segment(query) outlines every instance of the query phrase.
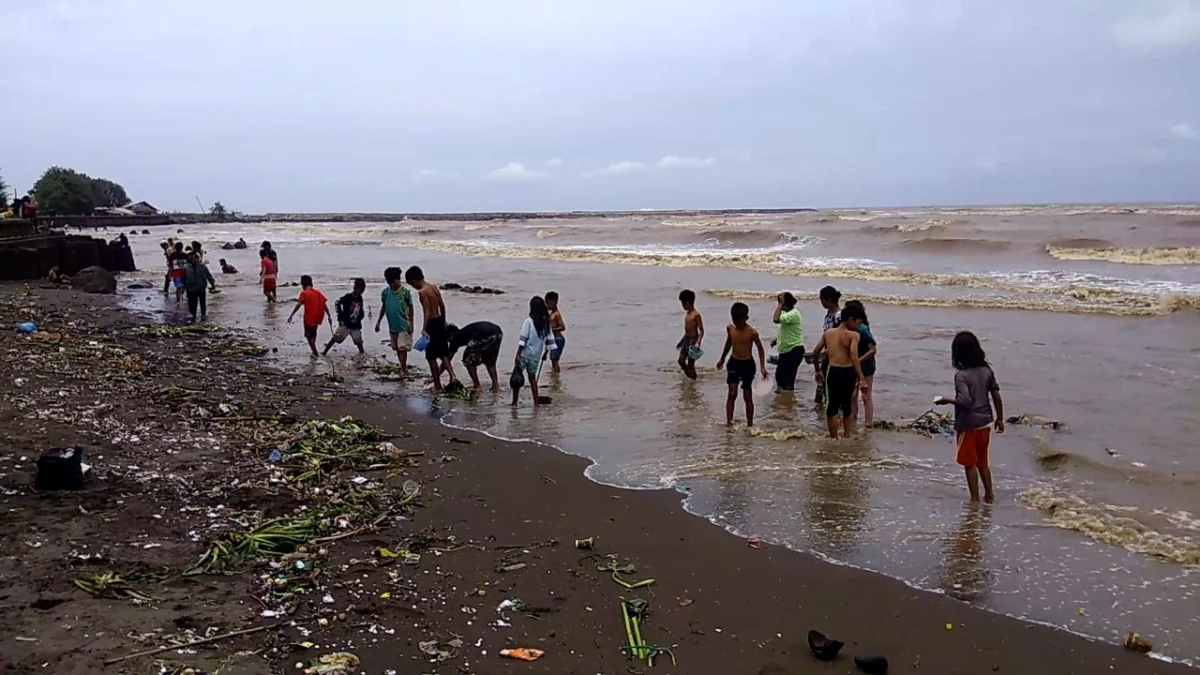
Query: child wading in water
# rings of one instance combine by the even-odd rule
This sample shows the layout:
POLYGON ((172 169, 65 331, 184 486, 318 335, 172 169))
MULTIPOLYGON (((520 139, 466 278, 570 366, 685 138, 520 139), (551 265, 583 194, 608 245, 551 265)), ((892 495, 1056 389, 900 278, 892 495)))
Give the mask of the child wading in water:
POLYGON ((318 330, 323 321, 327 319, 332 333, 333 324, 326 297, 318 290, 313 287, 313 281, 310 275, 302 275, 301 280, 302 290, 297 298, 292 312, 288 319, 288 323, 292 323, 294 317, 299 310, 303 308, 304 335, 314 357, 319 356, 316 341, 318 330))
POLYGON ((684 323, 684 335, 677 344, 678 356, 678 364, 688 378, 695 380, 697 376, 693 348, 699 349, 705 333, 701 315, 695 307, 695 293, 690 290, 682 290, 679 295, 680 302, 685 312, 684 323))
POLYGON ((838 426, 837 418, 841 416, 844 439, 852 436, 854 421, 851 408, 856 385, 863 390, 869 392, 870 384, 864 376, 859 356, 860 334, 858 328, 866 317, 861 305, 848 305, 840 313, 841 324, 836 327, 826 330, 813 350, 813 361, 817 370, 816 378, 819 385, 823 386, 829 438, 836 439, 838 426), (822 373, 820 357, 828 351, 827 362, 822 373))
POLYGON ((551 291, 545 294, 545 302, 550 314, 550 323, 553 336, 553 340, 549 354, 553 373, 561 373, 560 362, 566 343, 565 334, 567 327, 558 305, 559 295, 556 291, 551 291))
POLYGON ((752 387, 757 371, 764 380, 769 377, 766 365, 765 349, 757 330, 748 324, 749 308, 745 303, 737 302, 731 306, 732 323, 726 327, 727 336, 717 368, 719 370, 725 367, 726 360, 732 350, 732 356, 728 362, 727 375, 728 394, 726 404, 726 422, 728 427, 733 425, 734 412, 738 388, 741 387, 746 410, 747 426, 753 426, 754 406, 752 387), (759 364, 757 370, 752 351, 756 346, 759 359, 759 364))
MULTIPOLYGON (((538 295, 530 299, 530 311, 522 326, 518 342, 518 348, 514 362, 517 372, 524 372, 531 389, 535 406, 539 405, 538 374, 541 362, 546 354, 547 344, 553 341, 550 320, 550 314, 544 299, 538 295)), ((516 406, 518 402, 520 387, 513 387, 512 405, 516 406)))
POLYGON ((413 331, 414 321, 412 294, 401 280, 402 272, 399 267, 387 267, 384 273, 386 284, 381 293, 381 310, 374 330, 379 333, 384 317, 388 322, 390 342, 392 349, 396 352, 401 371, 401 378, 409 377, 408 356, 413 346, 413 331))
MULTIPOLYGON (((824 286, 819 293, 819 299, 822 307, 826 309, 826 314, 823 319, 822 333, 838 326, 842 319, 839 306, 841 294, 837 289, 831 286, 824 286)), ((826 401, 825 388, 822 378, 828 363, 828 359, 818 359, 815 350, 811 361, 817 368, 817 383, 815 401, 819 404, 824 405, 826 401)))
POLYGON ((998 383, 977 337, 967 330, 956 334, 952 344, 952 364, 955 369, 955 395, 951 397, 938 396, 934 403, 941 405, 954 404, 957 453, 957 462, 964 467, 971 501, 979 501, 979 481, 981 477, 984 487, 984 501, 991 503, 995 499, 989 460, 990 433, 993 427, 998 434, 1005 431, 1003 404, 998 383))
POLYGON ((864 425, 869 428, 873 425, 873 379, 876 369, 877 342, 870 328, 863 304, 857 300, 851 300, 846 303, 846 307, 855 306, 863 310, 863 317, 858 329, 860 338, 859 340, 858 353, 864 378, 870 387, 864 390, 857 382, 851 402, 851 415, 857 424, 858 417, 859 399, 861 397, 864 414, 864 425))
POLYGON ((417 289, 419 299, 423 309, 423 329, 422 334, 427 340, 425 355, 431 373, 434 395, 442 392, 441 372, 448 372, 450 384, 458 381, 451 364, 449 342, 449 337, 445 303, 439 288, 426 280, 420 267, 414 265, 405 271, 405 279, 411 287, 417 289))

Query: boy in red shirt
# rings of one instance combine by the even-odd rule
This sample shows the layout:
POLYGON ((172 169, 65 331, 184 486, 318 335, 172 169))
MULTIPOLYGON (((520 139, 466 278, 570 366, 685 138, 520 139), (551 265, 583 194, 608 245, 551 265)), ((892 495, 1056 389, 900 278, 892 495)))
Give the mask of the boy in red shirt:
POLYGON ((296 304, 288 320, 289 325, 293 320, 295 315, 303 306, 304 312, 304 334, 314 357, 319 356, 316 341, 318 329, 324 319, 328 321, 332 333, 333 330, 332 316, 329 311, 326 297, 318 290, 314 288, 311 276, 304 274, 301 278, 302 290, 296 300, 296 304))

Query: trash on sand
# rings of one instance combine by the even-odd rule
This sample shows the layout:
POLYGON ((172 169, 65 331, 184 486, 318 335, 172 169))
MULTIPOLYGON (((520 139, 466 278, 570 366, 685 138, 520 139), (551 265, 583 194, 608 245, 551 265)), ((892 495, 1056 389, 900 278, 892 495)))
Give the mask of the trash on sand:
POLYGON ((854 661, 857 668, 861 671, 870 675, 885 675, 888 671, 889 665, 887 659, 881 656, 873 655, 855 656, 854 661))
POLYGON ((844 642, 831 639, 826 636, 822 633, 816 630, 809 630, 807 638, 809 647, 813 654, 818 660, 825 661, 831 661, 835 659, 844 645, 844 642))
POLYGON ((694 602, 694 600, 687 598, 679 600, 679 607, 686 607, 692 605, 694 602))
POLYGON ((953 423, 951 413, 939 413, 932 408, 910 421, 875 420, 872 424, 871 428, 884 430, 911 431, 928 436, 947 436, 953 433, 953 423))
POLYGON ((1126 649, 1144 654, 1150 652, 1153 648, 1153 644, 1135 632, 1129 632, 1125 637, 1122 644, 1126 649))
POLYGON ((439 662, 450 658, 454 656, 455 651, 461 647, 463 643, 461 639, 455 639, 445 643, 445 648, 436 640, 423 641, 418 643, 419 649, 424 653, 439 662))
POLYGON ((103 573, 85 576, 74 580, 75 586, 95 597, 100 598, 127 599, 139 603, 152 601, 154 598, 138 591, 125 579, 113 572, 103 572, 103 573))
POLYGON ((1010 424, 1032 426, 1054 430, 1054 431, 1065 430, 1066 426, 1061 422, 1040 416, 1025 413, 1018 415, 1013 415, 1006 418, 1006 422, 1010 424))
POLYGON ((303 671, 307 675, 351 675, 353 669, 361 663, 358 656, 349 652, 335 652, 321 657, 311 666, 303 671))
POLYGON ((280 461, 282 456, 280 450, 277 448, 271 451, 268 457, 268 462, 276 463, 280 461))
POLYGON ((17 324, 15 329, 17 333, 23 335, 32 334, 37 332, 37 327, 35 323, 31 321, 25 321, 17 324))
POLYGON ((951 623, 946 623, 945 625, 945 629, 948 630, 952 630, 953 628, 953 624, 951 623))
POLYGON ((575 540, 575 548, 582 550, 594 550, 595 543, 594 541, 594 537, 587 537, 589 538, 575 540))
POLYGON ((37 461, 37 471, 35 479, 35 488, 39 490, 76 490, 82 487, 86 479, 87 472, 83 463, 83 448, 76 446, 67 448, 52 448, 44 452, 37 461))
POLYGON ((510 572, 517 571, 526 567, 526 563, 517 563, 513 564, 507 565, 498 568, 497 572, 510 572))
POLYGON ((754 549, 761 549, 762 545, 760 541, 755 538, 750 538, 746 540, 747 547, 754 549))
POLYGON ((543 650, 530 648, 514 648, 510 649, 502 649, 499 654, 505 658, 526 661, 535 661, 543 656, 545 652, 543 650))
POLYGON ((621 575, 634 574, 638 571, 635 565, 629 564, 622 565, 613 560, 608 561, 597 565, 597 570, 610 572, 613 580, 622 586, 627 589, 634 589, 652 585, 654 581, 653 577, 634 582, 625 581, 621 575))
POLYGON ((497 606, 497 611, 502 611, 510 609, 519 611, 525 604, 519 599, 506 599, 497 606))

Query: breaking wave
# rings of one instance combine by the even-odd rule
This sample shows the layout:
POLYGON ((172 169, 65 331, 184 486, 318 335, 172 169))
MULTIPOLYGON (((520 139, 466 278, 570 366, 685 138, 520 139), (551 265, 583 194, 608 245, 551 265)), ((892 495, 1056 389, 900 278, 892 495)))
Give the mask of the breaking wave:
POLYGON ((1184 565, 1200 565, 1200 543, 1191 537, 1164 532, 1157 528, 1184 523, 1191 524, 1190 515, 1182 512, 1172 513, 1141 514, 1134 508, 1092 502, 1077 495, 1046 488, 1033 488, 1019 494, 1017 498, 1031 508, 1045 513, 1054 526, 1080 533, 1094 540, 1124 548, 1128 550, 1184 565), (1145 521, 1160 519, 1164 521, 1161 525, 1145 521))
MULTIPOLYGON (((842 295, 848 299, 856 299, 868 303, 916 307, 992 309, 1131 316, 1164 316, 1186 308, 1200 308, 1200 295, 1160 295, 1126 292, 1094 293, 1076 288, 1062 288, 1060 297, 1019 297, 958 295, 942 297, 917 297, 894 294, 877 294, 846 291, 842 295)), ((778 291, 768 291, 725 289, 705 289, 704 292, 713 296, 744 300, 774 300, 778 291)), ((818 293, 814 291, 792 291, 798 299, 817 300, 818 293)))
POLYGON ((1044 248, 1051 257, 1061 260, 1072 260, 1081 261, 1085 260, 1144 265, 1193 265, 1200 264, 1200 247, 1129 248, 1115 247, 1096 248, 1092 247, 1063 247, 1048 245, 1044 248))
POLYGON ((1011 248, 1011 242, 983 239, 961 238, 909 238, 901 241, 897 246, 908 250, 932 253, 990 253, 1011 248))

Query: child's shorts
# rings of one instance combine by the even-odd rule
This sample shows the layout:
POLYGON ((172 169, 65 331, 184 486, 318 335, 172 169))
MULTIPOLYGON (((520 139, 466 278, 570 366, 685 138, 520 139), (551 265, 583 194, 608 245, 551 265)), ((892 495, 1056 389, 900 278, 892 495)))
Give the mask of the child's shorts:
POLYGON ((756 374, 756 365, 754 359, 731 359, 727 362, 726 369, 726 381, 728 385, 740 385, 742 389, 749 391, 753 386, 756 374))
POLYGON ((536 377, 539 367, 539 360, 531 357, 522 356, 519 361, 519 368, 525 371, 530 377, 536 377))
POLYGON ((311 340, 316 338, 318 333, 319 325, 312 326, 304 325, 304 334, 306 338, 311 340))
POLYGON ((553 362, 557 362, 560 360, 565 348, 566 340, 565 336, 561 335, 554 337, 548 358, 553 362))
POLYGON ((343 325, 339 325, 335 331, 332 338, 333 342, 340 344, 349 336, 352 340, 355 345, 363 345, 362 329, 351 329, 343 325))
POLYGON ((989 450, 991 429, 989 425, 980 428, 966 431, 958 431, 956 440, 957 448, 957 463, 965 467, 989 468, 989 450))
POLYGON ((405 331, 399 332, 390 332, 390 342, 393 350, 403 352, 412 352, 413 344, 412 334, 405 331))
POLYGON ((176 290, 184 290, 185 286, 185 277, 173 277, 173 285, 176 290))

